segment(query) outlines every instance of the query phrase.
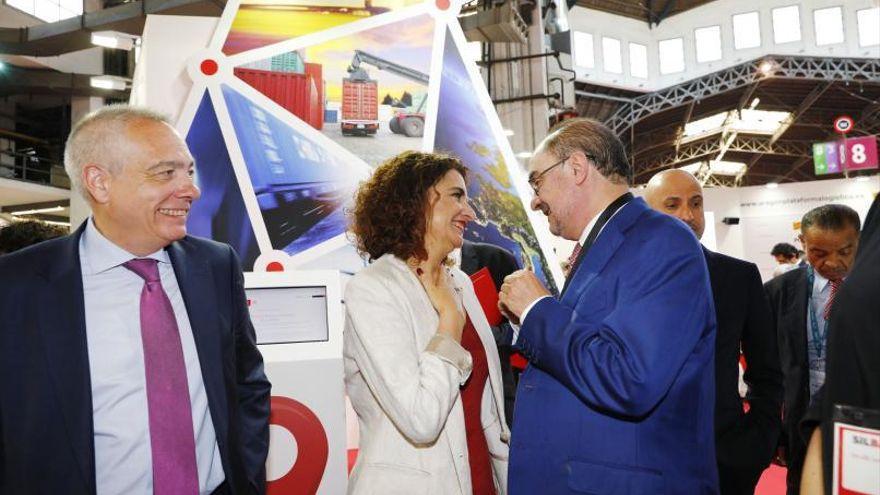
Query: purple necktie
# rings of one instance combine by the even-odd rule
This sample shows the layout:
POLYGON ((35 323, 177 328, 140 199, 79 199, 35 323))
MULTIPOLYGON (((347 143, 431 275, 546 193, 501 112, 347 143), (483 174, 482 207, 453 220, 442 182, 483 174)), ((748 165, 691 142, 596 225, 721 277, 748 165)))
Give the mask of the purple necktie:
POLYGON ((144 279, 145 283, 140 300, 140 317, 145 369, 153 476, 153 493, 157 495, 197 495, 199 490, 192 417, 186 370, 179 332, 172 306, 161 284, 156 259, 132 259, 123 265, 144 279))

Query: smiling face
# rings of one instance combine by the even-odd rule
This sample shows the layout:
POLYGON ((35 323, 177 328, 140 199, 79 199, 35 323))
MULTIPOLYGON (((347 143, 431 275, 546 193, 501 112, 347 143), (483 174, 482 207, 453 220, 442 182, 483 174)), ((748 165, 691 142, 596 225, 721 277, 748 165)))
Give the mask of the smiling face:
MULTIPOLYGON (((540 210, 547 217, 551 234, 566 238, 566 219, 568 218, 569 204, 566 197, 568 193, 563 186, 563 175, 565 171, 566 163, 570 157, 563 159, 545 151, 535 155, 528 165, 529 180, 534 183, 532 190, 536 191, 530 204, 531 208, 536 211, 540 210)), ((578 232, 573 239, 577 239, 578 232)))
POLYGON ((187 215, 193 202, 201 195, 193 180, 194 170, 193 159, 183 141, 173 128, 164 123, 145 119, 131 123, 120 140, 125 152, 117 154, 125 161, 117 172, 100 165, 85 166, 84 175, 92 196, 96 226, 109 239, 133 254, 143 256, 152 253, 185 236, 187 215))
POLYGON ((469 203, 464 178, 457 170, 449 170, 428 192, 427 227, 425 237, 425 246, 430 258, 433 252, 446 257, 452 250, 462 246, 464 230, 468 222, 475 219, 475 214, 469 203))

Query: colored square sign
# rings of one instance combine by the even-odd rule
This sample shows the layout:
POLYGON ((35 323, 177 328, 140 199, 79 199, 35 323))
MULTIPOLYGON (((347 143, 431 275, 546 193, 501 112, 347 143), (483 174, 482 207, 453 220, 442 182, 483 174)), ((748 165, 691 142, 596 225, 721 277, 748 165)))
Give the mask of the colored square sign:
POLYGON ((846 158, 844 167, 848 170, 873 169, 878 168, 878 160, 877 141, 875 136, 861 136, 863 137, 851 138, 842 141, 846 158))
POLYGON ((830 142, 813 144, 814 171, 816 175, 822 175, 838 173, 845 171, 878 168, 878 156, 876 136, 864 136, 855 138, 846 139, 830 142))

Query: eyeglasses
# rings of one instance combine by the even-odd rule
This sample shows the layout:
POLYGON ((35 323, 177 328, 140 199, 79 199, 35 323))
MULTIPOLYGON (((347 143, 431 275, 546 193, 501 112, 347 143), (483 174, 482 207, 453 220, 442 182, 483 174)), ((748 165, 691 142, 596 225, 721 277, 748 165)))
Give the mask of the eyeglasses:
POLYGON ((533 177, 529 178, 528 183, 532 188, 535 195, 537 196, 541 187, 543 183, 543 179, 545 175, 558 166, 561 165, 570 158, 570 155, 557 162, 552 165, 533 177))

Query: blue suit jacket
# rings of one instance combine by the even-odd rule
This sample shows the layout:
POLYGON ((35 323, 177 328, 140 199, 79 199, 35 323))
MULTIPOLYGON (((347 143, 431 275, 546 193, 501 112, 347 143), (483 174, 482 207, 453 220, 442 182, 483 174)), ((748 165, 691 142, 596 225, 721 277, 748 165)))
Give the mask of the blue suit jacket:
MULTIPOLYGON (((76 233, 0 257, 0 441, 0 493, 90 495, 96 492, 91 390, 79 249, 82 226, 76 233)), ((239 263, 230 246, 188 236, 167 247, 190 320, 227 483, 235 494, 263 492, 267 451, 270 383, 266 379, 247 309, 239 263)))
POLYGON ((509 490, 510 494, 706 494, 718 492, 713 429, 715 313, 705 260, 697 239, 682 222, 649 209, 641 199, 633 199, 612 218, 576 270, 560 300, 545 298, 532 308, 525 319, 517 342, 531 363, 519 382, 510 451, 509 490))

